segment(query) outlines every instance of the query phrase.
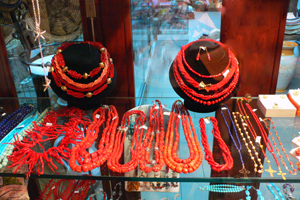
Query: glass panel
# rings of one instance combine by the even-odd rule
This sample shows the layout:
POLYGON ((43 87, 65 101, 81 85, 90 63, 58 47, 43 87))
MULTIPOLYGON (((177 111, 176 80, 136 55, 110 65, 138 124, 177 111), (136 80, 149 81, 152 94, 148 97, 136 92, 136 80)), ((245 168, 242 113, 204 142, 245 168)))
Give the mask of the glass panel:
MULTIPOLYGON (((242 153, 245 164, 250 172, 248 175, 249 178, 244 178, 244 175, 239 172, 242 168, 239 157, 230 137, 228 135, 228 131, 224 124, 223 120, 219 120, 219 127, 224 140, 231 150, 234 162, 238 163, 229 171, 217 172, 211 170, 211 167, 204 158, 201 165, 195 172, 186 174, 173 172, 169 169, 168 174, 164 170, 155 177, 150 174, 148 176, 142 175, 141 171, 137 168, 129 173, 121 174, 110 171, 106 165, 89 172, 76 173, 70 169, 68 161, 63 165, 53 160, 54 163, 58 168, 53 172, 45 161, 45 173, 39 176, 34 172, 30 177, 48 178, 46 177, 61 178, 104 180, 142 181, 179 182, 210 182, 221 183, 225 182, 230 183, 277 182, 298 182, 299 180, 290 174, 285 168, 279 160, 281 166, 287 180, 283 180, 281 176, 274 172, 274 178, 265 170, 269 168, 268 164, 264 159, 261 149, 256 145, 256 149, 261 159, 264 166, 264 171, 260 177, 259 173, 253 171, 254 167, 247 150, 243 144, 243 148, 242 153)), ((294 148, 292 144, 293 138, 297 136, 300 129, 298 118, 272 118, 279 136, 287 154, 294 148)), ((218 143, 214 142, 215 139, 212 133, 212 123, 207 123, 206 129, 209 146, 214 155, 217 162, 223 163, 222 155, 216 150, 218 143)), ((209 113, 197 113, 189 111, 192 119, 201 148, 204 150, 201 141, 201 134, 198 119, 210 116, 215 116, 215 112, 209 113)), ((184 159, 190 156, 189 148, 186 141, 182 127, 180 125, 179 134, 179 156, 184 159)), ((17 174, 13 175, 13 170, 2 165, 0 176, 7 175, 11 176, 24 176, 24 172, 17 172, 17 174)), ((160 98, 166 110, 170 110, 174 102, 178 98, 160 98)), ((266 155, 271 162, 271 167, 278 171, 275 161, 269 151, 266 151, 266 155)), ((237 112, 236 99, 231 99, 226 103, 229 107, 233 106, 232 110, 237 112)), ((289 169, 292 169, 281 148, 278 141, 277 146, 280 152, 283 157, 283 161, 287 164, 289 169)), ((55 110, 62 107, 56 103, 57 98, 50 98, 51 105, 55 110)), ((53 139, 42 143, 45 150, 53 146, 53 139)), ((132 137, 127 136, 125 142, 124 149, 131 145, 132 137)), ((157 98, 152 98, 149 97, 142 100, 151 103, 157 98)), ((251 103, 252 108, 257 108, 257 103, 255 99, 251 103)), ((37 145, 34 151, 42 153, 42 149, 37 145)), ((68 118, 60 118, 59 123, 63 125, 63 121, 68 121, 68 118)), ((130 153, 125 153, 125 163, 130 157, 130 153)), ((297 170, 295 159, 290 156, 290 159, 297 170)), ((87 117, 91 118, 93 112, 87 111, 87 117)), ((254 118, 250 117, 253 125, 257 128, 254 118)), ((256 112, 258 116, 263 116, 258 109, 256 112)), ((11 98, 2 98, 1 101, 11 100, 11 98)), ((40 98, 39 101, 50 100, 47 98, 40 98)), ((117 98, 123 101, 131 98, 117 98)), ((135 109, 144 109, 141 105, 135 109)), ((168 113, 166 112, 163 114, 168 117, 168 113)), ((170 123, 166 118, 166 124, 170 123)), ((261 144, 265 145, 262 139, 261 144)), ((229 119, 227 116, 227 121, 229 124, 229 119)), ((43 109, 38 111, 42 113, 43 109)), ((12 164, 8 161, 8 165, 12 164)), ((3 164, 3 160, 0 162, 3 164)))
MULTIPOLYGON (((220 38, 220 24, 221 16, 219 10, 221 7, 221 2, 217 0, 191 1, 187 0, 181 1, 171 0, 173 1, 164 1, 160 0, 154 1, 141 1, 131 0, 132 33, 134 54, 135 85, 136 97, 173 97, 177 96, 171 87, 168 77, 169 72, 169 68, 181 46, 201 38, 211 38, 217 40, 220 38)), ((145 103, 143 102, 136 102, 139 104, 145 103)))
MULTIPOLYGON (((44 81, 43 77, 44 73, 42 66, 41 56, 39 53, 38 42, 35 38, 35 24, 33 7, 31 0, 20 1, 18 0, 6 0, 1 3, 0 9, 1 19, 0 17, 1 27, 5 41, 11 68, 17 92, 18 97, 20 97, 21 104, 30 103, 36 106, 38 103, 36 99, 24 98, 25 97, 46 97, 51 96, 54 94, 50 89, 43 93, 43 87, 44 81)), ((42 32, 45 31, 42 35, 44 39, 41 39, 43 53, 45 57, 45 65, 47 66, 52 57, 56 51, 57 44, 62 42, 71 41, 83 41, 80 9, 78 0, 54 1, 42 0, 44 1, 39 1, 39 5, 41 18, 41 23, 40 28, 42 32)))
POLYGON ((300 21, 299 14, 300 4, 298 0, 291 0, 289 6, 286 23, 285 33, 284 38, 283 48, 281 56, 281 60, 280 65, 277 85, 276 90, 277 93, 288 94, 289 89, 298 89, 300 80, 300 59, 299 61, 300 53, 299 49, 300 39, 300 21))

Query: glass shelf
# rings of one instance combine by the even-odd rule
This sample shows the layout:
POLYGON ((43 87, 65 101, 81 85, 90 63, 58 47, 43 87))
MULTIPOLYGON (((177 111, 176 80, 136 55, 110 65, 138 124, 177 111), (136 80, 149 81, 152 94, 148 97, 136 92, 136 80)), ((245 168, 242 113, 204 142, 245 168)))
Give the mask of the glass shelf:
MULTIPOLYGON (((195 172, 186 174, 181 173, 178 178, 168 178, 164 177, 160 178, 148 177, 136 177, 139 171, 135 169, 133 175, 125 175, 112 172, 107 168, 106 163, 96 172, 80 173, 68 172, 64 166, 60 164, 56 164, 58 169, 53 173, 45 163, 45 173, 39 176, 35 173, 31 174, 30 178, 44 178, 67 179, 72 179, 125 181, 172 182, 195 182, 226 183, 267 183, 271 182, 282 183, 286 182, 295 183, 300 183, 300 173, 294 176, 290 175, 280 163, 282 169, 286 176, 287 180, 283 180, 276 172, 272 178, 265 170, 261 175, 253 171, 253 164, 243 143, 242 152, 246 168, 252 172, 245 178, 238 172, 241 168, 241 163, 236 150, 226 128, 223 120, 220 116, 220 108, 216 112, 202 113, 190 112, 200 145, 204 155, 203 147, 201 141, 200 130, 198 121, 201 118, 209 116, 216 116, 219 122, 219 127, 223 138, 232 153, 234 164, 233 168, 229 171, 216 172, 211 170, 210 166, 204 158, 201 165, 195 172), (99 175, 91 175, 97 173, 99 175)), ((271 118, 274 122, 279 135, 287 153, 293 148, 291 141, 300 131, 300 117, 292 117, 290 118, 271 118)), ((55 109, 63 107, 57 103, 59 99, 54 96, 49 98, 18 98, 19 102, 22 104, 30 103, 34 105, 46 101, 50 102, 51 107, 55 109)), ((207 136, 210 148, 213 153, 216 162, 223 163, 223 160, 217 145, 211 132, 212 127, 211 123, 206 125, 207 136)), ((152 97, 145 97, 141 99, 143 105, 148 104, 152 105, 155 99, 159 99, 166 108, 171 109, 173 102, 179 97, 162 97, 158 98, 152 97)), ((180 158, 187 158, 189 155, 189 150, 182 130, 180 130, 180 158)), ((103 102, 117 101, 138 101, 137 98, 123 97, 111 97, 103 99, 103 102)), ((19 177, 25 177, 25 175, 20 173, 13 174, 11 170, 3 171, 3 167, 0 171, 0 176, 19 177)), ((236 104, 236 96, 226 102, 227 106, 234 111, 238 111, 236 104)), ((276 170, 276 165, 274 160, 270 153, 266 152, 271 164, 272 168, 276 170)), ((262 152, 257 148, 260 157, 265 169, 269 168, 267 164, 263 159, 262 152)), ((254 97, 250 104, 253 108, 257 108, 257 98, 254 97)), ((1 98, 0 102, 15 100, 14 98, 1 98)), ((296 164, 297 160, 290 156, 295 168, 297 168, 296 164)), ((256 112, 258 116, 263 117, 258 108, 256 112)), ((39 106, 35 106, 36 111, 42 112, 43 110, 38 110, 39 106)), ((87 111, 87 116, 91 117, 91 111, 87 111)), ((118 105, 115 105, 117 109, 118 111, 118 105)), ((44 145, 49 147, 49 144, 44 145)), ((284 156, 284 161, 287 163, 284 156)))

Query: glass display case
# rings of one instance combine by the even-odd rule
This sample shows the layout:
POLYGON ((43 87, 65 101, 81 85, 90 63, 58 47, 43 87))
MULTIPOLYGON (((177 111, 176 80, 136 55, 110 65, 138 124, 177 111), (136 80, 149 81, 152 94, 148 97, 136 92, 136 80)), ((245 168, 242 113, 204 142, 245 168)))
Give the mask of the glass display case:
MULTIPOLYGON (((8 115, 25 105, 33 105, 33 112, 21 122, 7 138, 3 137, 0 148, 0 198, 6 198, 20 187, 22 191, 17 198, 34 199, 169 199, 300 199, 299 180, 300 158, 297 153, 300 128, 298 116, 284 117, 275 101, 272 109, 277 109, 278 116, 267 119, 259 106, 258 94, 275 94, 277 73, 281 73, 279 66, 282 40, 288 38, 281 29, 286 19, 278 18, 257 23, 256 17, 248 18, 253 12, 254 4, 226 1, 209 0, 199 1, 188 0, 178 1, 117 1, 109 3, 102 1, 79 1, 73 0, 62 2, 41 1, 42 18, 41 30, 46 30, 45 40, 41 39, 43 57, 34 36, 35 26, 34 13, 31 1, 17 1, 0 3, 5 21, 2 21, 2 34, 8 28, 14 28, 17 37, 13 37, 11 32, 0 39, 3 45, 0 52, 0 67, 8 78, 7 71, 13 74, 13 83, 7 78, 0 81, 3 86, 1 90, 0 105, 8 115), (104 65, 113 65, 116 72, 116 87, 110 94, 100 99, 95 108, 84 110, 64 110, 68 102, 54 90, 50 88, 43 92, 45 81, 41 63, 43 58, 49 74, 53 73, 54 61, 53 56, 61 54, 56 48, 67 42, 93 41, 92 37, 104 44, 98 49, 100 54, 109 53, 104 65), (188 107, 187 98, 183 97, 174 86, 170 77, 172 67, 178 55, 186 45, 200 39, 221 41, 232 49, 240 74, 233 93, 219 101, 205 101, 201 108, 216 104, 216 109, 201 111, 188 107), (16 95, 6 95, 6 84, 16 88, 16 95), (279 23, 278 31, 270 30, 269 23, 279 23), (232 19, 234 9, 239 10, 235 16, 245 15, 245 21, 239 17, 232 19), (8 5, 21 2, 20 7, 10 10, 8 5), (249 16, 241 13, 242 9, 249 11, 249 16), (244 26, 254 25, 255 29, 249 30, 244 26), (260 48, 252 47, 261 43, 266 44, 260 48), (261 61, 250 67, 249 65, 257 60, 261 61), (13 15, 18 22, 9 20, 13 15), (13 106, 7 106, 7 102, 14 102, 13 106), (128 111, 132 111, 132 116, 125 115, 128 111), (253 41, 255 45, 250 46, 250 37, 253 41), (8 58, 9 64, 1 61, 8 58), (184 104, 190 110, 183 110, 184 104), (263 39, 257 39, 259 33, 263 39), (126 117, 124 125, 121 120, 126 117), (256 35, 254 30, 260 30, 256 35)), ((275 8, 273 15, 287 12, 287 3, 273 3, 269 0, 266 7, 261 3, 256 4, 263 10, 271 6, 275 8)), ((211 84, 201 85, 199 80, 199 89, 194 89, 200 96, 211 89, 211 84)), ((197 47, 198 54, 214 57, 213 53, 204 48, 197 47)), ((296 75, 287 89, 294 89, 298 82, 296 69, 296 75)), ((297 19, 287 20, 287 25, 292 26, 297 19)), ((87 79, 90 75, 90 71, 87 75, 81 74, 79 79, 87 79)), ((62 85, 58 86, 63 92, 67 92, 62 85)), ((5 119, 1 109, 1 122, 5 119)), ((236 62, 228 61, 228 66, 236 62)), ((228 73, 222 73, 225 79, 228 73)), ((83 98, 89 98, 86 93, 83 98)), ((289 33, 290 26, 285 33, 289 33)))

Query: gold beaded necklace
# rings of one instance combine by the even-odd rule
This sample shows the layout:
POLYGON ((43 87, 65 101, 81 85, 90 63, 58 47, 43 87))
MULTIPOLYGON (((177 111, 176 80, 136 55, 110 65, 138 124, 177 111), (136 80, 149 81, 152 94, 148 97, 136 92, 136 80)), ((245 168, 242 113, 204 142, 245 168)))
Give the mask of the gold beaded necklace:
POLYGON ((242 136, 244 142, 246 147, 247 148, 252 161, 254 162, 254 171, 260 173, 260 175, 263 171, 263 166, 261 162, 261 160, 258 156, 258 152, 257 152, 255 147, 252 141, 251 140, 250 136, 245 125, 245 122, 242 115, 238 112, 233 112, 233 115, 235 124, 239 131, 241 136, 242 136), (237 116, 239 116, 243 129, 246 135, 246 137, 245 137, 243 132, 238 123, 237 116), (252 153, 251 148, 253 149, 254 155, 252 153), (251 147, 250 149, 249 147, 249 143, 251 147), (256 169, 259 167, 259 170, 256 169), (257 164, 258 161, 259 164, 257 164), (248 143, 247 141, 248 138, 248 143), (257 162, 256 161, 257 159, 257 162))

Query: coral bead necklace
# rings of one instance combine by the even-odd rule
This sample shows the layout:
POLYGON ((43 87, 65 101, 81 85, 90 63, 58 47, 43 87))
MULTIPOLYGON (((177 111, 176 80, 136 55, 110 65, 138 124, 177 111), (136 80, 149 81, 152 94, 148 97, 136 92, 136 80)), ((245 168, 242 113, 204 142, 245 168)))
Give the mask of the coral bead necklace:
POLYGON ((93 121, 87 128, 85 137, 83 138, 81 142, 71 149, 70 167, 77 172, 86 172, 98 167, 104 163, 107 160, 111 153, 113 148, 113 143, 115 139, 115 134, 117 126, 119 121, 118 114, 114 106, 110 105, 111 106, 107 106, 101 107, 94 111, 93 116, 93 121), (99 136, 98 134, 100 129, 102 125, 105 125, 98 147, 98 150, 92 153, 89 153, 85 150, 87 149, 92 146, 92 145, 99 136), (105 118, 107 114, 107 119, 105 118), (76 161, 79 163, 77 165, 76 161))
POLYGON ((161 170, 164 165, 163 153, 164 143, 164 125, 163 110, 160 100, 155 100, 158 104, 158 109, 156 109, 156 105, 154 102, 154 104, 150 110, 149 117, 149 127, 144 139, 142 146, 141 152, 141 156, 139 162, 139 169, 147 173, 148 173, 152 171, 157 172, 161 170), (151 163, 150 159, 149 159, 152 142, 154 138, 154 134, 156 137, 154 148, 154 152, 155 160, 151 163), (152 164, 152 168, 145 166, 145 162, 148 164, 152 164))
POLYGON ((272 140, 277 153, 279 157, 281 162, 286 169, 290 174, 295 175, 297 174, 297 170, 294 168, 293 163, 290 159, 288 154, 286 153, 285 148, 284 148, 277 131, 276 131, 274 123, 271 119, 272 118, 268 118, 263 120, 264 124, 267 129, 272 140), (279 148, 278 150, 277 144, 273 135, 269 127, 268 126, 267 121, 271 122, 272 127, 276 136, 280 146, 281 146, 282 150, 282 151, 285 155, 285 156, 289 162, 289 163, 293 170, 290 170, 287 165, 284 161, 282 157, 283 157, 280 153, 279 148))
POLYGON ((139 110, 130 110, 125 113, 122 119, 121 124, 116 134, 116 138, 114 141, 113 150, 107 162, 109 169, 115 172, 124 173, 132 170, 136 168, 139 162, 141 146, 143 135, 144 129, 142 126, 144 125, 146 118, 146 116, 144 112, 139 110), (130 122, 130 118, 132 115, 136 115, 134 127, 134 132, 132 138, 131 146, 130 151, 131 155, 131 159, 128 163, 124 164, 120 164, 120 159, 122 155, 125 140, 130 122))
POLYGON ((172 110, 170 116, 167 130, 166 134, 164 152, 164 158, 166 165, 174 171, 178 173, 190 173, 194 171, 201 165, 202 161, 202 152, 191 117, 188 111, 180 100, 178 100, 173 103, 172 110), (184 133, 190 152, 189 158, 185 159, 180 159, 177 155, 177 150, 179 143, 179 130, 178 132, 179 125, 179 121, 181 118, 184 133), (175 141, 174 138, 174 133, 175 135, 175 141))
MULTIPOLYGON (((188 64, 185 59, 184 50, 178 53, 173 65, 173 71, 174 77, 176 82, 180 88, 188 97, 197 102, 201 104, 208 105, 212 105, 218 103, 226 98, 231 94, 239 80, 239 71, 238 62, 233 53, 232 53, 228 47, 229 62, 223 73, 212 75, 202 75, 193 70, 188 64), (214 85, 210 84, 206 84, 202 81, 199 83, 192 78, 189 74, 188 70, 192 72, 198 76, 204 78, 211 78, 223 75, 225 77, 221 81, 214 85), (194 89, 189 87, 185 82, 186 81, 195 88, 199 90, 205 90, 208 92, 211 90, 215 92, 212 94, 205 94, 197 93, 194 89), (229 85, 225 88, 222 88, 227 84, 229 85), (230 79, 232 81, 229 83, 230 79), (186 66, 188 69, 187 71, 186 66)), ((187 44, 183 49, 187 48, 192 44, 187 44)), ((220 44, 218 42, 211 40, 207 40, 213 42, 220 44)), ((220 43, 221 46, 224 45, 220 43)))
POLYGON ((92 97, 92 96, 100 94, 103 90, 107 88, 107 85, 111 83, 112 79, 114 76, 114 68, 112 60, 109 56, 109 54, 102 44, 95 42, 81 42, 83 43, 87 43, 95 47, 101 51, 101 61, 98 68, 96 68, 89 73, 90 74, 85 73, 81 75, 74 71, 69 69, 65 64, 62 53, 63 50, 74 43, 65 44, 58 48, 57 53, 52 59, 52 64, 50 70, 54 80, 55 84, 68 94, 77 98, 92 97), (80 79, 82 78, 86 79, 90 76, 92 78, 99 73, 102 69, 101 75, 97 79, 92 82, 85 84, 75 82, 69 77, 64 73, 66 72, 72 77, 76 79, 80 79))
POLYGON ((219 172, 225 170, 230 170, 233 166, 233 160, 231 154, 231 153, 223 139, 222 139, 220 131, 219 131, 217 119, 213 117, 208 118, 210 119, 210 120, 213 124, 213 129, 212 131, 213 135, 217 140, 221 150, 222 150, 222 154, 225 164, 220 164, 216 162, 215 161, 209 147, 208 140, 207 138, 205 125, 204 118, 199 119, 199 124, 201 131, 201 141, 203 145, 205 153, 205 158, 208 162, 213 170, 219 172))
MULTIPOLYGON (((245 104, 248 110, 251 114, 260 130, 263 140, 268 150, 273 156, 279 171, 278 175, 281 175, 284 180, 286 180, 286 179, 284 175, 286 174, 282 172, 282 171, 277 158, 274 152, 274 151, 273 147, 263 126, 260 122, 260 121, 257 116, 254 112, 252 108, 248 102, 249 101, 245 98, 244 98, 240 100, 241 102, 241 104, 243 107, 242 102, 244 99, 246 102, 245 104)), ((265 170, 266 171, 270 173, 271 177, 273 177, 273 173, 277 172, 271 168, 270 162, 268 159, 267 162, 269 165, 269 169, 265 170)), ((265 158, 267 159, 265 152, 264 154, 265 158)), ((262 147, 264 146, 260 145, 261 148, 264 148, 262 147)))

